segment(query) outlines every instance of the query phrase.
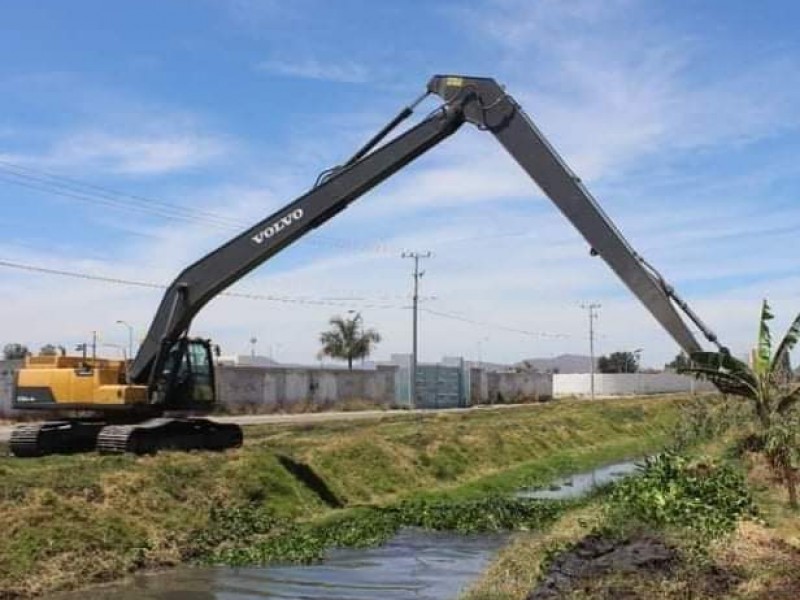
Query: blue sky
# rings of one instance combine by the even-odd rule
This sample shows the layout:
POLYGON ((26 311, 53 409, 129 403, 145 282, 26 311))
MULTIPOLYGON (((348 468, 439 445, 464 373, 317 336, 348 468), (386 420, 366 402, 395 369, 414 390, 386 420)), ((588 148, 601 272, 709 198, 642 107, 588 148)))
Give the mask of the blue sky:
MULTIPOLYGON (((0 11, 0 125, 0 260, 126 279, 168 283, 182 267, 305 191, 320 171, 344 159, 422 90, 429 76, 441 71, 491 76, 507 85, 637 249, 662 270, 733 350, 746 352, 762 296, 770 297, 782 326, 800 307, 798 269, 800 114, 800 6, 792 2, 692 2, 508 0, 402 2, 241 0, 76 2, 3 2, 0 11), (60 195, 40 180, 50 173, 140 197, 60 195)), ((336 218, 234 286, 237 291, 282 297, 286 302, 219 298, 198 317, 194 331, 218 340, 227 352, 246 352, 254 335, 260 351, 293 361, 313 361, 319 332, 331 315, 355 308, 385 335, 377 357, 408 350, 410 342, 410 263, 399 258, 402 249, 433 250, 423 285, 423 312, 422 357, 458 354, 500 361, 586 350, 584 300, 601 302, 599 351, 644 348, 644 363, 657 365, 675 354, 676 346, 601 263, 588 257, 582 240, 486 134, 465 129, 336 218)), ((96 328, 107 343, 122 343, 126 334, 114 321, 125 318, 143 333, 159 299, 159 291, 1 269, 0 292, 14 307, 2 324, 0 341, 76 344, 96 328)), ((436 105, 430 100, 417 118, 436 105)))

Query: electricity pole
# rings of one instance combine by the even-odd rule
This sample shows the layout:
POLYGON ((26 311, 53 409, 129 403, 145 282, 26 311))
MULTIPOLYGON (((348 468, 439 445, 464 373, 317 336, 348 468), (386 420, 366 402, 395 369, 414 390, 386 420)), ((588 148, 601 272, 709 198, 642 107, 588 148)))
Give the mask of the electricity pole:
POLYGON ((126 382, 130 384, 130 369, 131 363, 133 359, 133 328, 130 324, 123 320, 117 320, 116 323, 122 325, 126 327, 128 332, 128 353, 126 357, 126 382))
POLYGON ((423 253, 415 252, 402 252, 401 258, 412 258, 414 261, 414 271, 413 275, 414 283, 413 295, 412 346, 412 352, 410 370, 410 398, 411 408, 416 408, 417 402, 416 394, 417 370, 418 342, 418 297, 419 279, 422 278, 425 272, 419 270, 419 263, 420 259, 430 258, 433 254, 429 251, 423 253))
POLYGON ((589 322, 589 335, 590 357, 590 396, 591 400, 595 400, 595 363, 594 342, 595 338, 594 329, 594 322, 597 317, 597 310, 602 306, 598 303, 583 303, 580 307, 588 310, 589 322))
POLYGON ((637 394, 641 393, 641 370, 642 366, 641 361, 641 355, 643 350, 644 349, 640 348, 633 351, 633 354, 635 358, 637 367, 636 372, 636 392, 637 394))

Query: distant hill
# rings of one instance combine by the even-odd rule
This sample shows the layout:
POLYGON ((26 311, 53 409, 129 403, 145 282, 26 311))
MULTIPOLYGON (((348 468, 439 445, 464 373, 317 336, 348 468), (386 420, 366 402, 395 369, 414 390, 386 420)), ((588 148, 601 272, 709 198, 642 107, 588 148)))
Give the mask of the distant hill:
POLYGON ((569 354, 565 354, 550 358, 537 358, 525 359, 514 366, 523 370, 531 370, 541 372, 556 372, 564 374, 575 373, 587 373, 591 371, 591 360, 589 356, 569 354))

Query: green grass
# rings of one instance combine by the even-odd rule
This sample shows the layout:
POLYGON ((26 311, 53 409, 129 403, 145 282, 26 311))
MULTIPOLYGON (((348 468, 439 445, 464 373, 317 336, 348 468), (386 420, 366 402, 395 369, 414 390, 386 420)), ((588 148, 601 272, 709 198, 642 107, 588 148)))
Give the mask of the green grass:
MULTIPOLYGON (((245 447, 224 453, 165 453, 152 457, 55 456, 31 460, 0 458, 0 597, 24 596, 118 578, 136 570, 177 564, 190 560, 224 557, 226 550, 251 560, 259 547, 264 558, 315 557, 326 544, 377 542, 396 525, 413 523, 414 502, 435 506, 441 524, 466 507, 479 507, 486 497, 528 485, 541 485, 560 474, 651 451, 665 442, 677 418, 679 400, 627 399, 594 403, 579 401, 451 414, 387 416, 375 421, 333 422, 299 426, 267 425, 247 427, 245 447), (387 527, 385 514, 397 514, 405 506, 406 513, 387 527), (331 519, 340 524, 331 531, 331 519)), ((527 508, 513 505, 510 513, 530 516, 527 508)))
POLYGON ((643 476, 616 484, 565 510, 537 531, 517 533, 497 555, 482 576, 463 595, 464 600, 522 600, 536 587, 551 558, 570 548, 590 534, 603 534, 609 539, 660 538, 677 551, 677 559, 668 568, 610 571, 582 579, 564 598, 586 599, 615 597, 681 599, 729 598, 744 600, 800 597, 800 520, 798 511, 788 508, 785 491, 769 469, 762 455, 735 452, 748 428, 737 426, 716 431, 710 438, 701 437, 699 443, 685 448, 686 459, 663 454, 643 476))

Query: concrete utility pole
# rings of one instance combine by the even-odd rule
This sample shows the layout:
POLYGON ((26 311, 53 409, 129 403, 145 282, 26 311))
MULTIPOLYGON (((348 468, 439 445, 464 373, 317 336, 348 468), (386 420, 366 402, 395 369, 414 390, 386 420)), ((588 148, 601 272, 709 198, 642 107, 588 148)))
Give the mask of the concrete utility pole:
POLYGON ((590 396, 591 400, 595 400, 595 363, 594 342, 595 338, 594 329, 594 321, 597 317, 597 309, 601 308, 600 303, 583 303, 580 307, 588 310, 589 320, 589 335, 590 357, 590 396))
POLYGON ((126 359, 126 382, 130 384, 130 366, 133 359, 133 328, 130 324, 123 320, 117 320, 116 323, 122 325, 126 327, 128 332, 128 351, 126 359))
POLYGON ((414 281, 413 298, 413 332, 412 353, 410 369, 410 396, 411 408, 416 408, 417 403, 416 392, 417 370, 418 342, 418 297, 419 279, 422 278, 425 272, 419 270, 419 263, 420 259, 430 258, 433 254, 429 251, 423 253, 417 252, 402 252, 401 258, 410 258, 414 260, 414 270, 413 277, 414 281))

